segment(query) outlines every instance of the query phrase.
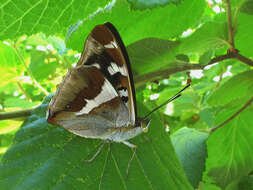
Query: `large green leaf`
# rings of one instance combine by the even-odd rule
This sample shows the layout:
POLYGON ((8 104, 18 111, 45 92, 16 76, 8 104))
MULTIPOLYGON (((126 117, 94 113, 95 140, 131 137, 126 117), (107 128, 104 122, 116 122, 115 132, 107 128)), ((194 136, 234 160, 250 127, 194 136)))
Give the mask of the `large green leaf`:
POLYGON ((208 137, 208 133, 200 132, 194 129, 192 129, 184 127, 175 132, 171 137, 172 142, 177 154, 185 172, 186 172, 188 178, 192 185, 197 189, 198 185, 202 178, 202 173, 205 169, 205 160, 207 156, 206 149, 205 141, 206 141, 208 137))
POLYGON ((182 1, 180 0, 128 0, 128 2, 132 5, 131 7, 135 9, 142 9, 153 8, 159 6, 165 6, 166 4, 173 3, 179 3, 182 1))
POLYGON ((139 74, 137 75, 139 75, 150 72, 150 71, 154 71, 158 70, 163 67, 169 68, 172 67, 174 68, 178 66, 178 67, 182 67, 182 65, 186 65, 186 63, 175 63, 177 62, 172 63, 173 60, 175 60, 174 55, 175 57, 176 48, 179 44, 179 42, 175 42, 156 38, 146 38, 142 40, 140 40, 127 46, 127 49, 134 72, 139 74))
MULTIPOLYGON (((45 111, 47 104, 46 102, 35 110, 33 114, 26 120, 21 128, 17 133, 15 139, 14 144, 3 157, 0 167, 0 188, 3 189, 89 189, 184 189, 192 189, 188 182, 184 173, 177 159, 168 135, 165 131, 163 126, 157 115, 154 115, 147 137, 153 141, 147 140, 143 134, 130 141, 138 146, 137 153, 131 165, 128 178, 126 175, 127 164, 133 153, 129 147, 119 143, 106 144, 99 156, 91 163, 85 163, 84 160, 92 157, 97 150, 101 142, 100 140, 88 139, 82 138, 74 135, 61 128, 47 124, 45 117, 45 111)), ((140 105, 141 114, 147 111, 143 105, 140 105)))
POLYGON ((252 15, 253 13, 253 1, 252 0, 248 0, 246 1, 241 5, 240 10, 241 12, 246 13, 252 15))
MULTIPOLYGON (((223 189, 230 183, 234 180, 236 180, 248 175, 249 172, 253 170, 253 148, 252 150, 253 142, 253 134, 252 130, 253 122, 252 117, 253 111, 249 108, 242 112, 238 116, 228 123, 221 128, 216 131, 208 138, 207 143, 208 157, 206 161, 206 170, 204 174, 204 181, 218 185, 223 189)), ((225 121, 227 117, 223 117, 225 121)))
POLYGON ((198 22, 204 11, 206 4, 205 0, 186 0, 181 3, 177 6, 172 4, 163 8, 159 7, 151 10, 139 11, 134 11, 130 9, 129 3, 125 0, 118 0, 112 8, 99 13, 93 16, 92 19, 87 20, 72 34, 67 42, 68 46, 76 50, 81 51, 83 48, 83 43, 88 34, 92 29, 95 25, 104 23, 109 21, 115 25, 122 37, 126 46, 138 40, 145 38, 155 37, 164 39, 168 39, 174 37, 180 36, 184 31, 191 27, 194 27, 198 22))
POLYGON ((239 50, 242 55, 250 57, 253 57, 252 53, 251 48, 253 45, 253 36, 251 31, 253 30, 253 22, 252 24, 253 15, 243 14, 245 13, 239 13, 237 19, 237 26, 235 36, 235 47, 239 50))
POLYGON ((30 35, 35 33, 42 32, 49 35, 55 34, 66 31, 67 28, 72 24, 78 21, 86 18, 100 7, 104 7, 110 0, 102 0, 98 1, 88 0, 85 1, 75 0, 65 2, 61 2, 54 0, 45 0, 30 1, 26 0, 22 1, 16 0, 1 0, 1 4, 0 9, 1 13, 0 28, 0 39, 15 38, 18 36, 26 34, 30 35))
POLYGON ((244 72, 234 76, 225 83, 215 91, 213 93, 209 98, 207 102, 211 105, 215 106, 224 105, 232 101, 235 101, 242 98, 245 98, 245 100, 248 100, 251 95, 252 97, 253 91, 253 79, 252 81, 253 76, 253 72, 251 71, 246 71, 244 72))
POLYGON ((216 49, 221 48, 227 45, 226 38, 227 40, 227 31, 226 26, 228 25, 224 22, 212 21, 213 22, 208 22, 204 24, 198 29, 190 36, 182 40, 182 44, 180 45, 179 52, 182 53, 187 53, 191 52, 202 54, 206 52, 207 51, 215 50, 216 49))

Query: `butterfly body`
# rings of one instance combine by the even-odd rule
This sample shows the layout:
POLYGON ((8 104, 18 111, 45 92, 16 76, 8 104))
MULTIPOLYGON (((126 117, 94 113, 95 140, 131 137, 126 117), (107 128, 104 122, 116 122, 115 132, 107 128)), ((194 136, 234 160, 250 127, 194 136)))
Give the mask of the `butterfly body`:
POLYGON ((75 134, 87 138, 101 139, 124 143, 131 146, 131 144, 126 141, 147 130, 150 120, 146 119, 138 118, 136 112, 136 106, 135 93, 131 69, 129 59, 123 43, 117 31, 111 23, 96 26, 86 40, 84 50, 76 67, 68 71, 57 90, 48 107, 47 119, 48 123, 60 125, 75 134))

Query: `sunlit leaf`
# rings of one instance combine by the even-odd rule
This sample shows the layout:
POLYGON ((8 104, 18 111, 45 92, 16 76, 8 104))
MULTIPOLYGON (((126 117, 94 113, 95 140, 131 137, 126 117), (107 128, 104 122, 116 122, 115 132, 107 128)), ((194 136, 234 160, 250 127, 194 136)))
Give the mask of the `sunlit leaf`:
POLYGON ((0 39, 4 39, 13 38, 26 34, 30 35, 35 33, 42 32, 49 35, 58 34, 64 31, 71 25, 79 20, 87 19, 89 15, 90 15, 100 7, 104 7, 108 3, 111 1, 107 0, 103 0, 97 1, 89 0, 83 1, 75 0, 63 3, 59 3, 58 1, 26 1, 2 1, 0 9, 2 14, 2 18, 0 22, 0 39))
POLYGON ((86 37, 95 25, 104 23, 108 21, 112 23, 116 26, 126 45, 128 45, 138 40, 145 38, 155 37, 163 39, 168 39, 174 37, 180 36, 184 31, 191 27, 195 26, 199 20, 199 18, 203 15, 206 4, 205 0, 182 1, 178 6, 174 5, 156 8, 151 10, 139 11, 134 11, 130 9, 129 3, 125 0, 118 0, 112 8, 96 14, 82 25, 72 34, 67 43, 67 45, 73 49, 80 51, 83 49, 83 43, 86 37), (119 14, 124 20, 119 19, 119 14))

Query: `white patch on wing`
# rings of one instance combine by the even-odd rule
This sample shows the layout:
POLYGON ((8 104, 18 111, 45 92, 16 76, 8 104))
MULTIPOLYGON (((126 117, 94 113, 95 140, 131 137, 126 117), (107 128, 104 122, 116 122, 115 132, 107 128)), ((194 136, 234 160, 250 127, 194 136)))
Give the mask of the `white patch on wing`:
POLYGON ((116 91, 109 81, 105 78, 105 82, 104 83, 101 91, 93 100, 89 100, 85 99, 87 102, 87 104, 80 111, 75 114, 77 115, 88 114, 90 111, 104 103, 111 100, 112 99, 118 96, 117 92, 116 91))
POLYGON ((105 48, 113 49, 114 48, 118 48, 118 46, 116 42, 114 41, 112 41, 108 44, 104 45, 105 48))
POLYGON ((128 93, 127 89, 125 90, 123 89, 119 91, 120 97, 125 96, 123 97, 128 97, 128 93))
POLYGON ((127 76, 127 71, 125 67, 123 66, 121 67, 116 64, 117 63, 111 62, 109 67, 108 68, 108 73, 109 71, 110 75, 114 75, 115 73, 119 72, 122 74, 120 75, 127 76))

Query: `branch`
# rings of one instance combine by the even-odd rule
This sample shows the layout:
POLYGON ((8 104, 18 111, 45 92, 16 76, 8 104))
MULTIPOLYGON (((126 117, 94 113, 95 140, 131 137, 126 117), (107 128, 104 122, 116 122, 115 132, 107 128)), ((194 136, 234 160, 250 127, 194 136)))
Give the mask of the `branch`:
POLYGON ((196 70, 203 69, 204 67, 203 65, 197 64, 185 64, 185 65, 167 69, 155 71, 150 73, 145 74, 134 77, 135 88, 138 88, 146 83, 151 81, 158 80, 162 79, 167 78, 172 74, 173 74, 184 71, 189 70, 196 70))
POLYGON ((17 111, 12 112, 8 112, 0 113, 0 120, 13 119, 13 118, 26 117, 32 114, 30 113, 35 109, 31 108, 33 109, 28 109, 17 111))
POLYGON ((250 105, 253 101, 253 97, 247 102, 246 103, 246 104, 234 114, 232 116, 222 123, 218 125, 210 130, 210 133, 212 133, 216 130, 220 128, 229 122, 233 119, 238 115, 249 106, 250 106, 250 105))
POLYGON ((201 70, 205 67, 209 65, 211 65, 215 63, 229 59, 231 59, 235 57, 234 53, 230 53, 228 54, 217 56, 217 57, 212 59, 206 64, 194 64, 188 63, 184 65, 162 70, 156 71, 138 76, 135 76, 134 79, 135 84, 135 88, 138 88, 143 85, 150 81, 160 80, 166 78, 167 78, 171 75, 176 73, 191 70, 201 70))
POLYGON ((236 59, 242 62, 243 63, 244 63, 250 66, 253 66, 253 61, 250 59, 238 53, 235 54, 235 59, 236 59))

